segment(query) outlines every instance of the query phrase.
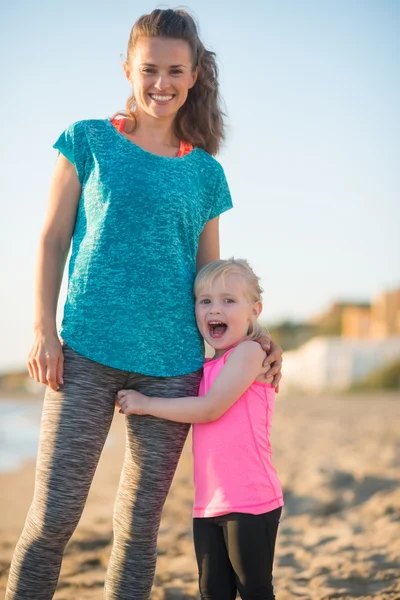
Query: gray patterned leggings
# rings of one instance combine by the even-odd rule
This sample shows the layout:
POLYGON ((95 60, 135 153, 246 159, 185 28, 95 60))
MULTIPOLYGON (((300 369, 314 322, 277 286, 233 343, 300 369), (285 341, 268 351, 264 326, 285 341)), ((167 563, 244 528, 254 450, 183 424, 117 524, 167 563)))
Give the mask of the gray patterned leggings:
MULTIPOLYGON (((202 370, 186 375, 167 378, 146 376, 106 367, 81 356, 64 345, 64 384, 60 392, 46 391, 37 464, 34 496, 23 531, 14 553, 5 600, 51 600, 56 589, 64 549, 79 521, 89 490, 114 414, 114 398, 119 389, 135 389, 148 395, 172 397, 197 395, 202 370)), ((190 425, 148 417, 128 416, 126 420, 127 428, 126 453, 114 510, 114 543, 104 589, 106 600, 148 600, 155 572, 157 535, 162 510, 190 425)))

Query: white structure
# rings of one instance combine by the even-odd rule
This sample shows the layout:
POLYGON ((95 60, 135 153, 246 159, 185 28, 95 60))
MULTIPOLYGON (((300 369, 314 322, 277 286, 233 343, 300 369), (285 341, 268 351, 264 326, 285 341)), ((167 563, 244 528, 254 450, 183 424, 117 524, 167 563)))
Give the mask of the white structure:
POLYGON ((294 389, 317 393, 327 390, 344 390, 348 388, 354 383, 363 379, 371 373, 391 363, 400 358, 400 336, 393 336, 381 340, 357 339, 334 337, 317 337, 312 339, 297 350, 284 353, 282 392, 294 389))

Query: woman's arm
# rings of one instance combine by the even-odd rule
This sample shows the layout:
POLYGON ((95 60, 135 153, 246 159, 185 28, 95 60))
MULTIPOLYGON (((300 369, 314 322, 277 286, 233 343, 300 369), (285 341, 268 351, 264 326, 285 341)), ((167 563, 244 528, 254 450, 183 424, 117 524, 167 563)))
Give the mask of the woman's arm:
POLYGON ((277 393, 279 392, 279 384, 283 374, 281 372, 283 359, 282 354, 282 348, 278 346, 266 333, 258 338, 257 338, 256 342, 260 344, 267 356, 264 358, 263 367, 265 367, 263 373, 266 381, 274 386, 277 393))
POLYGON ((200 236, 196 258, 196 266, 197 272, 204 266, 220 258, 219 237, 219 217, 215 217, 215 218, 207 222, 200 236))
POLYGON ((216 380, 205 396, 177 398, 158 398, 145 396, 133 390, 121 390, 117 395, 120 412, 126 415, 130 414, 149 415, 174 421, 189 423, 198 423, 214 421, 224 414, 249 387, 253 383, 260 371, 265 354, 260 345, 255 342, 247 341, 242 343, 231 353, 216 380))
POLYGON ((74 166, 60 153, 57 161, 50 188, 49 200, 45 224, 40 238, 36 272, 34 326, 34 342, 27 361, 30 376, 37 381, 49 386, 55 391, 63 381, 63 356, 60 341, 57 334, 56 321, 57 304, 65 263, 68 253, 75 222, 77 209, 81 192, 81 186, 74 166))
POLYGON ((283 358, 282 355, 282 348, 276 344, 268 334, 264 333, 255 340, 262 347, 266 354, 263 364, 263 375, 266 382, 270 383, 274 386, 277 393, 279 392, 279 383, 282 377, 281 371, 283 358))

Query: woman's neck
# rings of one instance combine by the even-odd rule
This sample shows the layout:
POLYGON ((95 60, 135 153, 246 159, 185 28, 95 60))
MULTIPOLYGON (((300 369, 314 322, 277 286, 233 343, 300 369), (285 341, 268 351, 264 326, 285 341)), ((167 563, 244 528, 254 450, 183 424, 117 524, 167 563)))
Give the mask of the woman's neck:
POLYGON ((137 119, 137 125, 131 137, 137 140, 141 140, 147 144, 156 147, 160 147, 179 148, 180 141, 175 134, 174 123, 174 118, 166 119, 156 119, 142 112, 141 112, 136 115, 137 119))

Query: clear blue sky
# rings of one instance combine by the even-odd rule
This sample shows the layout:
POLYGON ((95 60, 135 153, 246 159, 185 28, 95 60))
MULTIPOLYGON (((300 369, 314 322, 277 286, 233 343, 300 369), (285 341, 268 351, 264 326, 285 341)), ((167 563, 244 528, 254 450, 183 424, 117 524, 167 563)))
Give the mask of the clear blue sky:
MULTIPOLYGON (((190 0, 185 6, 197 17, 205 45, 217 53, 221 75, 221 89, 228 115, 228 140, 220 158, 229 180, 236 208, 221 219, 222 256, 247 257, 261 277, 265 291, 265 321, 270 323, 283 318, 306 318, 326 308, 333 299, 368 299, 383 290, 400 285, 400 137, 399 116, 400 96, 400 2, 387 0, 288 1, 248 0, 242 3, 225 0, 190 0)), ((1 83, 0 109, 2 114, 0 200, 1 287, 0 308, 1 330, 0 369, 22 364, 31 342, 34 267, 37 243, 45 212, 49 180, 57 156, 51 145, 68 123, 87 118, 104 118, 123 107, 129 90, 121 67, 131 26, 137 17, 157 7, 177 6, 135 1, 71 0, 67 3, 22 0, 2 5, 0 17, 1 83)))

